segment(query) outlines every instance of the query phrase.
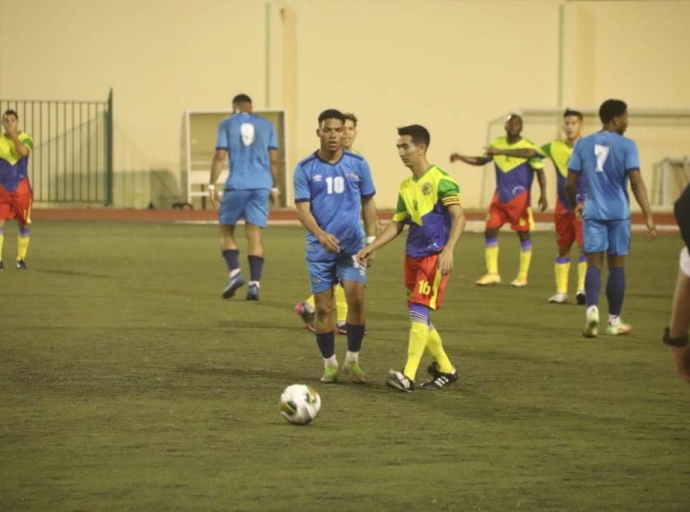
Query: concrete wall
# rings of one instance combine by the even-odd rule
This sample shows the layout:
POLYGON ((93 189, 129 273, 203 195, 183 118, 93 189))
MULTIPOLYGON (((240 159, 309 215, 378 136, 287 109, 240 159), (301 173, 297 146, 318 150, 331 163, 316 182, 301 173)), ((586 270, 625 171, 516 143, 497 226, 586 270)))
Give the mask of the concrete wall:
POLYGON ((687 85, 690 81, 690 39, 687 35, 690 2, 663 1, 597 1, 523 0, 501 1, 405 0, 290 0, 266 2, 259 0, 207 0, 201 4, 177 0, 0 0, 0 98, 15 98, 104 100, 110 87, 115 91, 115 166, 118 173, 142 169, 168 170, 178 177, 182 163, 182 122, 185 109, 227 108, 234 93, 250 93, 257 108, 287 108, 289 113, 289 167, 316 148, 316 116, 330 106, 357 113, 361 121, 357 148, 367 156, 375 174, 381 207, 394 207, 397 183, 408 175, 395 153, 396 126, 413 123, 425 124, 432 133, 430 159, 450 171, 461 182, 466 207, 477 207, 487 192, 481 192, 482 169, 447 164, 451 150, 479 154, 485 142, 487 122, 518 107, 596 106, 609 96, 621 97, 633 107, 690 107, 687 85))

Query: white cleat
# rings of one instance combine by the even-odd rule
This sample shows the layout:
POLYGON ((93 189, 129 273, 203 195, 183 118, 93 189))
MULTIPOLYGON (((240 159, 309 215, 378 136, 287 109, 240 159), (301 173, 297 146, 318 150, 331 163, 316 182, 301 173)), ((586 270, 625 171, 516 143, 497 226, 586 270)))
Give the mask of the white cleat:
POLYGON ((548 302, 550 303, 557 304, 563 304, 567 302, 567 298, 568 298, 566 293, 559 292, 549 298, 548 302))
POLYGON ((599 311, 597 306, 591 306, 587 309, 586 316, 586 324, 583 336, 587 338, 596 338, 598 335, 599 315, 599 311))

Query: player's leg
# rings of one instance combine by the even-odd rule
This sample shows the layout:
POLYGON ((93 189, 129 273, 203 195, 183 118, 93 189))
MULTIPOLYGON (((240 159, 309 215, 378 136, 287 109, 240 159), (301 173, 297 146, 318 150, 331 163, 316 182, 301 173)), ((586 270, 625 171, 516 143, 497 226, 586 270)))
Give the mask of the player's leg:
POLYGON ((219 213, 219 218, 222 254, 229 272, 229 281, 222 293, 223 298, 229 298, 233 296, 238 288, 242 286, 245 281, 240 269, 239 262, 239 256, 240 252, 235 237, 235 227, 238 220, 242 217, 244 206, 249 196, 248 191, 236 191, 233 190, 224 192, 220 206, 219 213))
POLYGON ((570 212, 563 207, 562 203, 558 199, 554 216, 557 240, 558 255, 555 260, 554 269, 556 288, 556 294, 549 298, 549 303, 561 304, 567 302, 568 284, 571 263, 570 256, 570 249, 575 237, 575 234, 571 224, 571 217, 575 217, 570 212))
POLYGON ((2 260, 2 251, 4 243, 4 228, 5 220, 9 219, 13 217, 10 207, 10 203, 9 194, 5 188, 1 183, 0 185, 0 270, 4 270, 4 266, 2 260))
POLYGON ((366 383, 366 377, 359 363, 359 354, 361 350, 365 329, 364 295, 366 283, 366 268, 359 265, 351 255, 342 253, 338 260, 337 269, 338 278, 342 284, 348 308, 347 312, 345 328, 347 339, 347 352, 344 367, 345 372, 354 383, 366 383))
POLYGON ((485 230, 485 256, 487 273, 478 279, 475 284, 479 286, 485 286, 499 284, 501 280, 498 268, 498 257, 499 253, 498 236, 499 229, 506 221, 506 213, 498 199, 497 193, 495 193, 489 208, 488 217, 485 230))
POLYGON ((309 298, 304 301, 300 302, 295 305, 293 309, 296 314, 301 318, 304 323, 307 330, 314 333, 315 300, 314 296, 310 294, 309 298))
POLYGON ((346 325, 348 313, 348 304, 343 286, 336 285, 334 288, 334 297, 336 309, 336 327, 338 334, 344 335, 347 333, 346 329, 346 325))
POLYGON ((2 261, 2 253, 4 242, 4 228, 5 220, 1 218, 0 219, 0 271, 4 269, 4 265, 2 261))
POLYGON ((262 230, 267 226, 269 207, 269 191, 264 189, 252 190, 244 210, 244 217, 246 221, 245 231, 249 246, 248 251, 248 261, 250 269, 250 279, 246 299, 249 300, 259 300, 259 295, 260 281, 263 269, 264 261, 264 248, 262 242, 262 230))
POLYGON ((573 225, 575 233, 575 240, 579 251, 578 268, 578 280, 576 296, 577 305, 586 305, 585 281, 586 269, 587 268, 586 259, 583 242, 583 225, 582 220, 575 218, 573 220, 573 225))
POLYGON ((583 225, 584 233, 584 246, 587 262, 587 269, 585 279, 586 307, 586 323, 583 335, 586 337, 596 337, 598 334, 599 318, 599 298, 601 287, 601 271, 603 264, 605 252, 608 250, 608 231, 605 223, 591 220, 585 220, 583 225))
POLYGON ((32 192, 28 180, 24 179, 19 184, 16 190, 10 194, 10 206, 18 225, 18 249, 16 261, 16 265, 18 269, 27 269, 25 260, 28 250, 30 238, 30 228, 29 228, 32 203, 32 192))
POLYGON ((332 289, 335 278, 335 262, 313 262, 307 261, 309 275, 316 304, 314 325, 316 341, 324 362, 324 373, 320 381, 327 383, 337 382, 339 371, 337 359, 335 353, 335 335, 332 315, 333 309, 333 293, 332 289))
POLYGON ((523 192, 511 200, 506 206, 512 229, 517 232, 520 242, 519 270, 516 278, 511 282, 511 286, 516 287, 522 287, 527 286, 528 280, 528 276, 532 255, 532 243, 530 233, 534 228, 534 224, 531 207, 529 205, 529 192, 523 192))
POLYGON ((628 253, 631 238, 630 221, 625 219, 620 221, 610 221, 609 226, 608 277, 606 291, 609 309, 607 333, 611 335, 623 335, 631 332, 631 326, 622 322, 621 315, 625 292, 625 274, 624 269, 625 257, 628 253))

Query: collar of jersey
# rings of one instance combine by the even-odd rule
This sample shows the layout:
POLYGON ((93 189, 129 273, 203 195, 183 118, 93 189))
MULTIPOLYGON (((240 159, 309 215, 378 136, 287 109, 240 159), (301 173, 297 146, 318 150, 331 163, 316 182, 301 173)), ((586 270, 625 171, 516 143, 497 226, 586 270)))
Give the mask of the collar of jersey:
POLYGON ((318 151, 315 151, 314 156, 321 162, 328 165, 335 166, 339 164, 343 159, 345 155, 345 150, 342 150, 341 157, 337 162, 333 163, 324 160, 319 156, 318 151))

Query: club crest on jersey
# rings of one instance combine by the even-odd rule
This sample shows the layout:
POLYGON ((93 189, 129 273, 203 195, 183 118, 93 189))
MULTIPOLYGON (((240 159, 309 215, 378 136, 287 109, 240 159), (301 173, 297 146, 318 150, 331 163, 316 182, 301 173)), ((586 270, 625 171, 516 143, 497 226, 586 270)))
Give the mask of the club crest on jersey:
POLYGON ((243 123, 240 127, 240 131, 243 144, 247 146, 251 145, 255 139, 255 129, 253 124, 249 123, 243 123))
POLYGON ((426 196, 431 194, 433 189, 431 184, 427 182, 423 184, 421 189, 423 194, 426 196))
POLYGON ((360 179, 359 175, 358 175, 354 173, 346 173, 346 178, 352 179, 355 181, 359 181, 360 179))

